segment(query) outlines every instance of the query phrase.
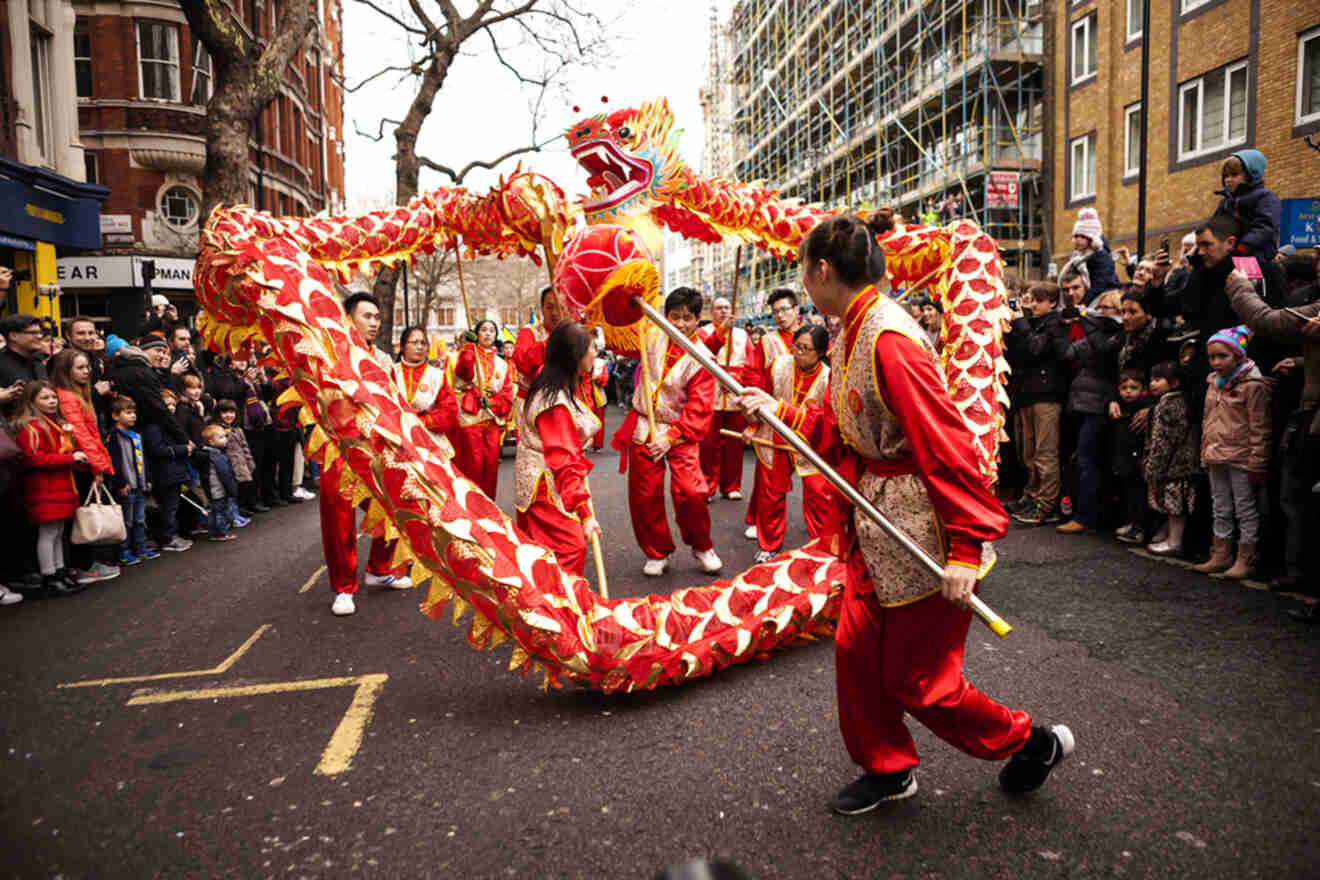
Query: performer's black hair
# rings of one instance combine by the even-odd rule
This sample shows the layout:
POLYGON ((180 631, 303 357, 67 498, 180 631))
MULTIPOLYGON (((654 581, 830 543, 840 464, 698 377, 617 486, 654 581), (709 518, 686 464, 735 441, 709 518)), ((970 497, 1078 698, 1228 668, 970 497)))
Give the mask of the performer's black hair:
POLYGON ((358 292, 351 295, 344 300, 343 306, 345 313, 351 317, 356 307, 364 302, 374 305, 379 309, 380 307, 380 302, 374 295, 364 292, 358 292))
POLYGON ((412 325, 404 329, 400 337, 398 351, 395 356, 396 362, 401 361, 403 356, 404 349, 410 334, 415 331, 421 332, 428 345, 428 350, 427 354, 429 357, 429 335, 424 327, 420 325, 412 325))
POLYGON ((472 329, 474 337, 478 336, 482 325, 489 323, 494 328, 496 336, 496 341, 498 344, 499 326, 492 319, 481 319, 476 323, 472 329))
POLYGON ((540 290, 539 298, 542 308, 544 308, 546 297, 550 295, 553 289, 551 285, 547 285, 540 290))
POLYGON ((826 327, 816 324, 807 324, 800 328, 794 333, 793 342, 796 342, 798 338, 805 335, 809 336, 813 347, 822 360, 826 360, 829 346, 829 335, 826 327))
POLYGON ((702 294, 691 287, 679 286, 669 293, 665 301, 665 313, 681 309, 686 309, 699 318, 702 311, 702 294))
POLYGON ((788 298, 796 305, 800 304, 795 290, 787 288, 776 288, 771 291, 767 298, 767 309, 773 311, 774 305, 778 300, 788 298))
POLYGON ((547 340, 544 366, 530 385, 527 396, 527 406, 531 406, 539 394, 547 394, 552 398, 562 391, 567 395, 575 407, 581 407, 576 395, 578 384, 577 370, 578 365, 594 341, 593 333, 582 324, 565 320, 551 332, 547 340))
POLYGON ((843 214, 829 218, 816 226, 807 234, 800 248, 800 258, 811 265, 822 259, 830 264, 841 282, 846 285, 859 287, 876 281, 883 276, 883 251, 876 245, 873 230, 859 218, 853 215, 843 214), (880 251, 879 259, 875 258, 875 251, 880 251))

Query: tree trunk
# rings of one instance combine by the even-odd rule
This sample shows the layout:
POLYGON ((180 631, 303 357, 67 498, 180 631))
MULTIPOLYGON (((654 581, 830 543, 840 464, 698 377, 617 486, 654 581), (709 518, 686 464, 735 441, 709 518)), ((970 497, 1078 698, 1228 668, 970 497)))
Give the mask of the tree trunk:
POLYGON ((256 115, 247 112, 250 96, 242 84, 242 76, 227 80, 215 93, 208 104, 206 122, 206 161, 203 183, 204 187, 202 217, 206 219, 217 205, 243 203, 248 201, 249 136, 252 118, 256 115))

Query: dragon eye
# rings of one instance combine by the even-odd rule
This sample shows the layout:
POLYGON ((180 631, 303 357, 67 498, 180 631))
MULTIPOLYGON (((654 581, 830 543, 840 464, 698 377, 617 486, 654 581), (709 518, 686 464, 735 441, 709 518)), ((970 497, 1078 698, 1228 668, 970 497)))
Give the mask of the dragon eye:
POLYGON ((634 134, 628 126, 622 126, 617 129, 616 133, 619 138, 625 140, 631 140, 634 134))

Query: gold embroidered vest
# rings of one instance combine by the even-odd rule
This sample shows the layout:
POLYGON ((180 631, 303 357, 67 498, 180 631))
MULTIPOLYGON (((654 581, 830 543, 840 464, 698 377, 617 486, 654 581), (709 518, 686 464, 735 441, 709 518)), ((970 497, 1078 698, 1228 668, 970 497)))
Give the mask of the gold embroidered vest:
POLYGON ((453 386, 460 403, 457 422, 460 427, 469 427, 490 420, 501 426, 505 422, 486 409, 482 409, 475 413, 466 412, 461 405, 463 395, 469 390, 475 388, 493 397, 503 388, 509 368, 508 363, 497 354, 492 358, 493 366, 488 376, 482 363, 481 355, 474 351, 475 362, 474 367, 475 374, 474 381, 466 381, 453 375, 453 386))
MULTIPOLYGON (((715 359, 718 364, 730 371, 738 370, 745 366, 747 361, 750 339, 746 331, 735 326, 732 330, 732 343, 726 342, 716 354, 715 359)), ((717 383, 714 411, 741 411, 737 398, 726 390, 723 385, 717 383)))
POLYGON ((521 418, 517 425, 519 435, 515 463, 515 504, 518 510, 524 512, 530 507, 537 493, 538 484, 544 479, 552 505, 567 516, 576 515, 564 509, 553 475, 547 470, 542 440, 534 424, 540 414, 556 406, 566 406, 573 417, 582 447, 586 447, 601 428, 601 422, 589 408, 576 401, 578 405, 562 392, 549 400, 545 394, 538 395, 534 407, 524 405, 521 418))
MULTIPOLYGON (((791 403, 795 401, 794 393, 797 371, 794 357, 789 354, 777 358, 771 366, 772 394, 776 399, 791 403)), ((830 368, 822 363, 816 376, 803 399, 797 403, 802 406, 808 405, 823 406, 829 386, 830 368)), ((817 469, 795 452, 789 452, 796 473, 802 477, 818 473, 817 469)), ((768 468, 773 467, 773 449, 754 443, 753 448, 758 459, 768 468)), ((763 424, 754 431, 757 436, 781 444, 785 442, 763 424)))
POLYGON ((662 435, 680 418, 687 399, 687 387, 692 379, 702 369, 699 363, 685 351, 667 373, 662 373, 670 337, 654 326, 647 328, 644 345, 651 381, 651 388, 647 390, 642 382, 633 396, 633 408, 639 415, 632 439, 634 443, 647 443, 649 422, 645 394, 651 392, 657 425, 653 437, 662 435))

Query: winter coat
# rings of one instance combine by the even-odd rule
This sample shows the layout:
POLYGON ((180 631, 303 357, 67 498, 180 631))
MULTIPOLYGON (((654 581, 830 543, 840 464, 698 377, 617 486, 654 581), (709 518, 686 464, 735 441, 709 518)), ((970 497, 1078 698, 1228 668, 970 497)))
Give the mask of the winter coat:
POLYGON ((235 479, 240 483, 252 481, 256 470, 255 461, 246 438, 246 434, 241 427, 226 427, 228 438, 225 452, 233 469, 235 479))
POLYGON ((172 443, 181 444, 188 442, 188 437, 164 403, 160 395, 164 387, 155 371, 142 355, 121 352, 109 360, 106 369, 106 375, 118 392, 134 400, 138 418, 138 428, 145 438, 147 424, 153 424, 160 428, 164 438, 172 443))
POLYGON ((1006 353, 1012 372, 1013 390, 1010 398, 1015 406, 1026 406, 1043 402, 1064 403, 1067 397, 1068 377, 1063 363, 1069 343, 1066 328, 1055 311, 1042 316, 1017 318, 1012 322, 1011 332, 1005 336, 1006 353))
POLYGON ((75 391, 62 388, 56 388, 61 410, 73 430, 73 436, 77 447, 87 455, 89 464, 93 472, 104 475, 112 474, 113 469, 107 449, 102 443, 95 414, 75 391))
MULTIPOLYGON (((21 357, 8 348, 0 348, 0 387, 8 387, 19 381, 23 382, 47 379, 47 374, 44 362, 37 357, 31 360, 21 357)), ((16 418, 22 408, 21 398, 16 398, 0 409, 0 417, 7 419, 16 418)))
POLYGON ((149 424, 144 426, 141 433, 150 468, 150 480, 158 492, 169 486, 176 486, 189 483, 192 477, 188 464, 190 455, 186 441, 179 442, 167 435, 159 424, 149 424))
POLYGON ((1083 315, 1079 320, 1084 332, 1083 338, 1071 343, 1066 349, 1066 360, 1078 368, 1068 390, 1067 407, 1069 412, 1102 415, 1107 413, 1108 403, 1116 399, 1118 350, 1123 338, 1121 324, 1114 319, 1102 316, 1083 315))
POLYGON ((1119 344, 1117 365, 1119 370, 1130 369, 1140 369, 1148 380, 1152 366, 1165 361, 1177 361, 1178 350, 1168 342, 1168 332, 1158 321, 1152 318, 1145 329, 1134 334, 1124 331, 1119 344))
POLYGON ((201 448, 198 460, 202 463, 201 472, 201 483, 207 492, 208 499, 214 501, 224 497, 237 499, 238 489, 234 472, 225 451, 209 445, 201 448), (224 496, 219 496, 215 493, 211 484, 212 475, 217 479, 224 491, 224 496))
POLYGON ((215 401, 224 400, 232 400, 238 408, 239 414, 243 413, 249 395, 248 384, 241 375, 228 366, 218 366, 208 372, 205 384, 206 390, 215 401))
POLYGON ((1107 243, 1102 241, 1100 247, 1094 249, 1085 259, 1090 280, 1089 289, 1089 295, 1094 298, 1111 289, 1119 289, 1123 286, 1118 279, 1112 254, 1107 243))
POLYGON ((1145 398, 1131 403, 1119 401, 1121 416, 1112 422, 1112 429, 1110 433, 1111 451, 1111 463, 1115 475, 1124 478, 1140 477, 1143 472, 1143 462, 1145 450, 1146 434, 1142 431, 1137 431, 1132 428, 1132 420, 1136 413, 1153 406, 1153 401, 1145 398))
MULTIPOLYGON (((276 432, 290 432, 299 430, 298 412, 301 405, 282 405, 276 404, 273 408, 273 422, 276 432)), ((276 398, 291 386, 292 382, 288 379, 281 379, 274 382, 273 388, 276 398)))
POLYGON ((1187 396, 1180 390, 1169 392, 1161 396, 1148 419, 1148 435, 1143 471, 1146 482, 1153 486, 1172 481, 1189 479, 1199 473, 1197 436, 1189 420, 1187 396))
POLYGON ((1290 310, 1272 308, 1262 300, 1250 284, 1234 286, 1229 292, 1232 308, 1244 323, 1259 337, 1266 337, 1284 343, 1301 344, 1303 348, 1303 364, 1304 384, 1302 394, 1302 407, 1316 409, 1309 427, 1309 435, 1320 436, 1320 338, 1301 332, 1306 320, 1320 317, 1320 301, 1290 310))
POLYGON ((1271 384, 1254 365, 1235 376, 1222 388, 1217 387, 1217 373, 1208 375, 1201 434, 1201 466, 1227 465, 1257 473, 1265 473, 1268 469, 1271 441, 1271 384))
POLYGON ((76 448, 71 431, 67 432, 43 416, 21 425, 15 439, 23 453, 26 467, 24 490, 24 502, 29 522, 41 523, 69 519, 80 505, 74 478, 75 460, 73 454, 76 448))
POLYGON ((113 465, 113 474, 105 481, 113 493, 135 482, 137 490, 145 493, 150 482, 150 467, 143 439, 136 431, 116 427, 104 440, 113 465))
POLYGON ((1240 224, 1242 231, 1238 239, 1235 254, 1243 256, 1253 256, 1263 262, 1272 261, 1277 252, 1279 232, 1281 227, 1281 203, 1278 197, 1264 185, 1266 157, 1258 150, 1242 150, 1232 155, 1241 160, 1249 178, 1230 193, 1226 188, 1215 193, 1222 197, 1215 211, 1215 216, 1224 215, 1232 217, 1240 224))
POLYGON ((175 410, 174 417, 189 441, 199 448, 205 444, 201 432, 205 426, 204 412, 195 404, 185 399, 180 399, 175 410))

